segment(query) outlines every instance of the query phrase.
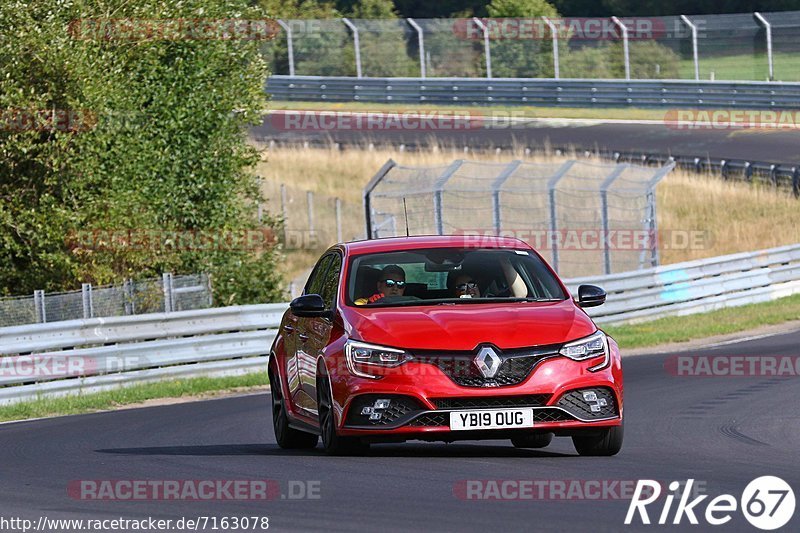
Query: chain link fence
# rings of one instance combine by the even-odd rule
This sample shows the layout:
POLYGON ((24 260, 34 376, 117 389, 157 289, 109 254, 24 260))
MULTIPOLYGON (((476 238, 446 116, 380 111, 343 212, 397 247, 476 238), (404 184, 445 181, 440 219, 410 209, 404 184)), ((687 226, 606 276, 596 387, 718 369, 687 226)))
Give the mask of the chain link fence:
POLYGON ((509 163, 486 163, 457 160, 449 165, 425 167, 400 166, 390 159, 365 188, 368 231, 373 238, 412 235, 444 234, 474 236, 474 244, 480 247, 481 237, 498 235, 520 238, 541 252, 562 277, 579 277, 630 271, 659 265, 655 187, 674 167, 674 163, 656 169, 625 163, 605 163, 571 160, 561 163, 532 163, 516 160, 509 163))
POLYGON ((770 13, 617 18, 509 19, 418 19, 368 20, 362 19, 280 20, 282 31, 276 39, 264 45, 263 51, 274 74, 306 76, 411 77, 501 77, 526 78, 750 80, 800 81, 800 11, 770 13))
POLYGON ((127 280, 121 285, 94 286, 84 283, 81 290, 55 293, 48 293, 38 290, 31 296, 0 298, 0 327, 98 317, 107 317, 209 308, 213 304, 210 278, 205 274, 175 276, 166 272, 161 279, 150 279, 137 281, 127 280))

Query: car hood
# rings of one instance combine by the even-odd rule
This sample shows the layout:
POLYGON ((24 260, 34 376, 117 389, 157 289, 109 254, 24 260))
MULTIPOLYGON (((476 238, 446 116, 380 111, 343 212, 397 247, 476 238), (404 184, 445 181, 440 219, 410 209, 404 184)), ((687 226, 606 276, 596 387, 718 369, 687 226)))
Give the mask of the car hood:
POLYGON ((508 349, 564 343, 592 334, 596 329, 591 319, 570 300, 555 302, 536 302, 497 304, 467 304, 402 307, 367 308, 347 308, 342 311, 349 337, 367 342, 405 349, 458 350, 474 350, 479 344, 490 343, 501 349, 508 349))

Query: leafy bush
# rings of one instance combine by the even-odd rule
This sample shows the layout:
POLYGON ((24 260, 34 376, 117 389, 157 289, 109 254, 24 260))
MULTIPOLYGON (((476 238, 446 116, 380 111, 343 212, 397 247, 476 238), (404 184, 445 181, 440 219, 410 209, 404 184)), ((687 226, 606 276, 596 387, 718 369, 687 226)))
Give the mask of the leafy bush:
POLYGON ((12 0, 0 4, 0 23, 4 36, 0 42, 0 70, 3 74, 0 108, 7 114, 0 142, 0 293, 29 293, 35 289, 56 290, 73 289, 82 282, 111 283, 126 277, 151 277, 167 270, 179 273, 210 271, 218 300, 227 303, 268 301, 281 297, 273 249, 258 253, 242 248, 225 250, 191 249, 170 246, 114 247, 71 246, 70 238, 80 231, 127 229, 164 232, 239 231, 257 227, 254 205, 260 195, 251 168, 260 156, 246 143, 246 126, 258 122, 265 105, 263 86, 267 71, 254 39, 109 39, 75 32, 75 20, 112 12, 117 19, 263 19, 265 14, 245 0, 185 0, 177 4, 146 0, 133 3, 122 0, 32 1, 12 0), (19 127, 8 117, 63 110, 81 117, 77 127, 19 127))

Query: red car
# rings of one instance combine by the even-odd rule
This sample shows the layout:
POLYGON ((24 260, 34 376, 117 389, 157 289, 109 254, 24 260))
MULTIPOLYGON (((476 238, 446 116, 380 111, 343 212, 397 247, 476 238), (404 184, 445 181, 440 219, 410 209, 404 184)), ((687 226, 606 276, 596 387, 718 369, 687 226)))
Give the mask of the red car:
POLYGON ((602 289, 589 285, 580 286, 577 301, 536 251, 518 239, 459 236, 427 236, 371 240, 335 245, 323 255, 311 273, 303 294, 291 302, 272 346, 269 369, 275 437, 282 448, 313 448, 321 435, 324 449, 330 454, 359 453, 378 442, 508 439, 518 448, 546 447, 554 436, 570 436, 580 455, 615 455, 623 441, 623 383, 620 354, 615 341, 599 330, 582 308, 603 304, 606 296, 602 289))

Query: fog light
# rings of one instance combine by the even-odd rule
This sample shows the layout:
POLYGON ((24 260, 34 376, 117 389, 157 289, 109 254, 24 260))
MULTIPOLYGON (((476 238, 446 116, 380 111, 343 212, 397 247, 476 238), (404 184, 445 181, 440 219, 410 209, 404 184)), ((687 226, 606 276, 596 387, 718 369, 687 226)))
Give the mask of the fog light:
POLYGON ((367 407, 363 407, 361 411, 361 415, 369 415, 373 414, 373 407, 365 406, 367 407))
POLYGON ((374 412, 370 415, 369 420, 372 421, 378 421, 380 420, 382 416, 381 413, 375 412, 374 412))
POLYGON ((589 391, 587 392, 583 392, 582 397, 583 395, 583 399, 587 402, 596 402, 598 399, 596 393, 593 391, 589 391))
POLYGON ((379 399, 375 401, 374 405, 374 409, 387 409, 390 405, 390 400, 388 399, 379 399))

